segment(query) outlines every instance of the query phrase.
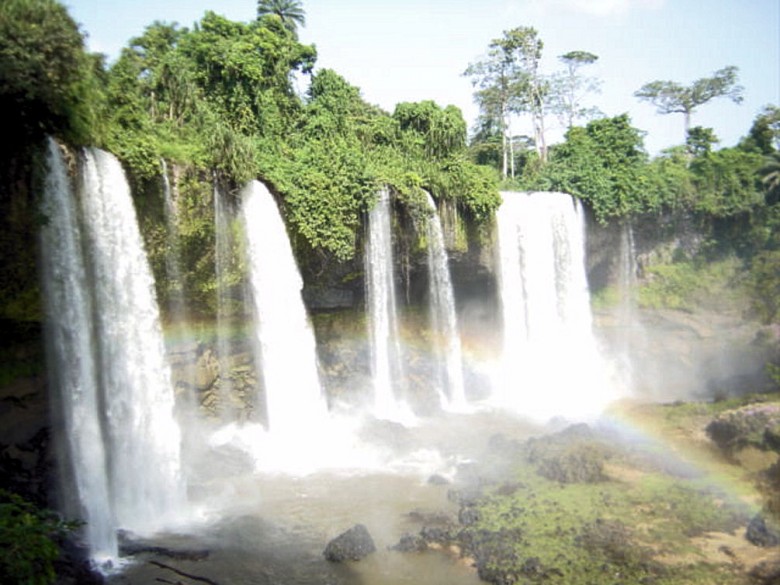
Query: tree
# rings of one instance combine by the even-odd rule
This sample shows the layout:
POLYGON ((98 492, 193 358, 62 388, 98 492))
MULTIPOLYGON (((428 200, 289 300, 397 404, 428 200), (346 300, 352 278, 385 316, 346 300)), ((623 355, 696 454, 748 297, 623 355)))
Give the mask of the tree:
POLYGON ((305 12, 302 7, 300 0, 258 0, 257 9, 257 16, 258 20, 268 15, 274 15, 280 19, 285 27, 292 32, 296 32, 297 26, 305 26, 305 12))
POLYGON ((653 104, 661 114, 680 113, 684 114, 684 128, 686 138, 690 127, 691 114, 700 106, 718 97, 727 97, 737 104, 742 102, 743 87, 738 84, 738 68, 734 66, 729 66, 715 72, 712 76, 697 80, 687 87, 672 81, 654 81, 646 84, 634 93, 635 97, 653 104))
POLYGON ((686 147, 691 155, 696 157, 706 155, 710 153, 712 149, 712 145, 718 143, 719 141, 712 128, 708 128, 700 126, 697 126, 690 129, 687 134, 686 143, 686 147))
POLYGON ((766 190, 766 200, 769 205, 777 204, 780 200, 780 151, 776 151, 766 158, 766 164, 758 171, 761 176, 761 180, 766 190))
POLYGON ((542 162, 547 162, 547 148, 545 136, 545 125, 546 103, 550 88, 549 82, 541 73, 539 69, 542 55, 543 43, 535 29, 531 27, 519 27, 505 33, 507 45, 511 48, 518 67, 518 80, 515 86, 517 92, 516 99, 512 104, 514 113, 529 113, 532 121, 535 147, 542 162))
POLYGON ((756 151, 766 155, 770 155, 774 152, 780 150, 780 107, 773 105, 767 105, 755 119, 750 129, 748 136, 740 142, 740 148, 756 151))
POLYGON ((574 127, 566 133, 566 141, 552 150, 551 160, 525 188, 564 191, 588 202, 598 221, 604 224, 611 218, 640 213, 655 206, 654 195, 645 189, 645 169, 646 155, 643 150, 641 133, 632 127, 628 116, 624 114, 616 117, 595 120, 582 127, 574 127))
POLYGON ((85 52, 83 36, 63 5, 54 0, 4 0, 0 5, 0 110, 5 113, 3 127, 5 148, 18 148, 21 141, 36 141, 46 134, 58 134, 77 143, 88 143, 93 129, 97 91, 93 74, 94 60, 85 52))
POLYGON ((583 67, 595 63, 598 59, 597 55, 584 51, 572 51, 558 57, 566 65, 566 72, 553 76, 553 107, 555 111, 562 119, 568 129, 572 128, 576 120, 591 118, 599 113, 597 108, 587 108, 583 106, 584 97, 589 93, 598 92, 600 87, 599 81, 591 77, 582 76, 578 71, 583 67))
POLYGON ((531 115, 536 149, 542 159, 546 159, 546 146, 544 136, 545 103, 549 86, 539 70, 543 42, 538 38, 536 30, 530 27, 520 27, 503 32, 503 37, 491 41, 486 59, 469 65, 464 74, 472 79, 472 85, 479 88, 475 95, 475 100, 480 107, 482 118, 496 120, 502 136, 502 176, 514 176, 514 158, 511 128, 511 114, 527 113, 531 115))
MULTIPOLYGON (((512 109, 510 103, 515 93, 513 86, 516 82, 516 68, 511 57, 511 47, 502 39, 493 39, 489 45, 487 58, 469 65, 463 74, 472 78, 472 86, 479 88, 473 96, 480 108, 482 120, 492 120, 501 136, 502 148, 502 176, 506 179, 509 175, 509 167, 512 160, 511 149, 510 113, 512 109)), ((511 175, 515 176, 513 167, 511 175)))

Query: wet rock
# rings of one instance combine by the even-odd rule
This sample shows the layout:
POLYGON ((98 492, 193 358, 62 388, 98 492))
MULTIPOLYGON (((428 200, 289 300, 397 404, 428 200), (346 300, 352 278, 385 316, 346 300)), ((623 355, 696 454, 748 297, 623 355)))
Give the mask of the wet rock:
POLYGON ((499 585, 510 585, 519 582, 521 576, 518 570, 520 563, 515 543, 521 541, 523 536, 519 530, 513 529, 494 531, 465 529, 460 536, 460 540, 467 555, 475 559, 478 575, 482 580, 499 585))
POLYGON ((428 545, 448 546, 456 540, 458 536, 458 531, 457 527, 451 524, 446 525, 428 526, 423 527, 420 532, 420 536, 428 545))
POLYGON ((448 479, 439 474, 435 474, 430 476, 428 480, 428 484, 433 485, 447 485, 450 483, 448 479))
POLYGON ((372 553, 376 550, 375 544, 366 527, 361 524, 357 524, 328 543, 323 553, 327 561, 333 562, 356 561, 361 559, 372 553))
POLYGON ((454 523, 453 517, 449 514, 445 512, 428 512, 420 510, 414 510, 407 514, 408 518, 413 521, 426 525, 450 525, 454 523))
POLYGON ((755 516, 749 524, 746 533, 746 537, 748 541, 757 546, 764 547, 771 547, 780 544, 780 527, 771 519, 760 513, 755 516))
POLYGON ((461 507, 459 512, 458 519, 461 525, 468 526, 474 524, 480 520, 480 514, 478 509, 476 506, 469 505, 461 507))
POLYGON ((396 545, 389 548, 392 550, 409 553, 410 552, 423 552, 428 549, 428 545, 426 541, 422 536, 409 534, 404 534, 396 545))
POLYGON ((461 505, 474 505, 482 496, 482 490, 477 487, 473 488, 457 489, 452 489, 448 491, 447 497, 449 501, 457 503, 461 505))

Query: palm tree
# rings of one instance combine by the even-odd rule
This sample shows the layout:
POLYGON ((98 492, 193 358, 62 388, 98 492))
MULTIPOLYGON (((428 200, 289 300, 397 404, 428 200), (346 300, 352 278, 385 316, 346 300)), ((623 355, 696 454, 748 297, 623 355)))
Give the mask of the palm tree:
POLYGON ((776 151, 769 156, 765 165, 758 171, 762 178, 762 182, 765 186, 766 190, 767 203, 771 205, 780 201, 780 151, 776 151))
POLYGON ((305 13, 300 0, 258 0, 257 7, 257 16, 258 20, 267 15, 276 15, 281 20, 283 25, 290 31, 295 32, 298 25, 305 26, 305 13))

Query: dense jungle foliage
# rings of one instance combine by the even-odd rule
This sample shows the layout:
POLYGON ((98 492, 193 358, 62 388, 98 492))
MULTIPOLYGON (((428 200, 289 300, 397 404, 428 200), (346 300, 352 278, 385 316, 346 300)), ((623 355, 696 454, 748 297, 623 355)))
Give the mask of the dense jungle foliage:
MULTIPOLYGON (((489 219, 497 206, 502 153, 511 152, 514 177, 504 181, 503 188, 562 190, 581 198, 600 222, 667 213, 691 213, 712 241, 708 250, 737 254, 748 266, 758 314, 768 322, 776 318, 780 261, 779 155, 780 108, 767 105, 738 146, 714 150, 717 139, 711 128, 689 128, 687 143, 650 158, 643 148, 642 131, 633 127, 627 114, 578 124, 598 111, 567 98, 565 89, 595 85, 578 71, 598 57, 579 51, 562 57, 569 73, 547 77, 537 68, 543 45, 534 29, 522 28, 506 42, 494 42, 502 59, 519 51, 525 60, 516 75, 533 76, 536 99, 558 104, 570 127, 562 143, 539 148, 539 138, 507 137, 502 116, 528 114, 543 131, 542 110, 528 108, 529 99, 493 100, 489 61, 470 68, 473 75, 487 75, 475 96, 483 110, 469 145, 464 117, 455 106, 442 107, 430 101, 398 104, 392 114, 363 101, 359 90, 333 70, 316 69, 316 48, 299 42, 294 21, 264 10, 250 23, 234 22, 209 11, 191 29, 156 21, 128 44, 114 64, 86 51, 83 33, 57 0, 9 0, 0 5, 0 105, 6 114, 2 204, 5 217, 20 213, 8 190, 21 176, 19 160, 50 134, 73 146, 96 145, 117 154, 130 174, 142 216, 155 206, 143 195, 160 182, 163 160, 169 162, 179 200, 181 248, 190 278, 204 294, 213 284, 206 281, 204 248, 210 248, 211 184, 214 178, 233 192, 252 177, 265 181, 278 196, 297 248, 339 261, 350 260, 357 252, 361 219, 381 185, 389 185, 411 211, 422 209, 422 188, 438 199, 453 199, 463 215, 477 221, 489 219)), ((155 263, 154 242, 164 242, 151 221, 144 231, 155 263)), ((28 262, 18 255, 9 254, 8 265, 28 262)), ((31 208, 24 210, 28 220, 41 221, 31 208)))

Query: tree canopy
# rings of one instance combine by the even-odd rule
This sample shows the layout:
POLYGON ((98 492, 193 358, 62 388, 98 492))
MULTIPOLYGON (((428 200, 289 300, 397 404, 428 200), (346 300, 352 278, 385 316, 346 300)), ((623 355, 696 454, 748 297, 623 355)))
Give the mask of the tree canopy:
POLYGON ((258 20, 270 15, 279 19, 285 27, 292 32, 296 32, 297 26, 305 26, 305 13, 300 0, 258 0, 257 7, 257 14, 258 20))
POLYGON ((641 100, 651 102, 660 114, 679 113, 684 114, 684 128, 686 137, 690 127, 691 117, 696 108, 718 97, 726 97, 738 104, 742 102, 743 87, 738 84, 738 68, 734 66, 728 66, 713 73, 712 77, 707 77, 696 80, 689 87, 673 81, 657 81, 649 82, 636 91, 634 95, 641 100))
POLYGON ((81 32, 62 4, 53 0, 4 0, 0 5, 0 108, 4 113, 4 147, 18 148, 20 143, 39 139, 46 134, 60 135, 79 144, 87 143, 96 114, 93 108, 96 90, 92 73, 98 62, 86 53, 81 32))

